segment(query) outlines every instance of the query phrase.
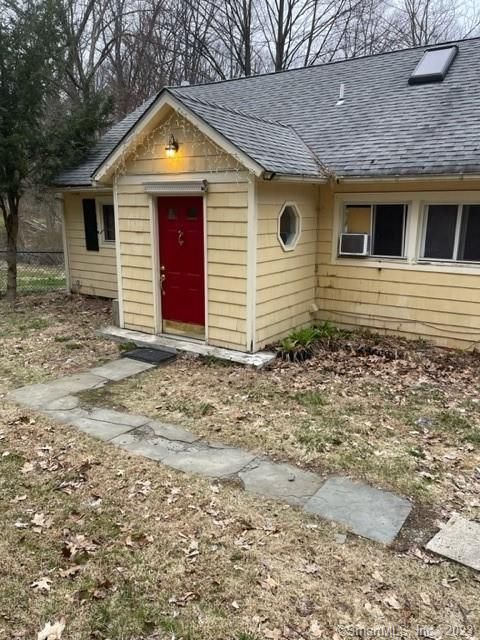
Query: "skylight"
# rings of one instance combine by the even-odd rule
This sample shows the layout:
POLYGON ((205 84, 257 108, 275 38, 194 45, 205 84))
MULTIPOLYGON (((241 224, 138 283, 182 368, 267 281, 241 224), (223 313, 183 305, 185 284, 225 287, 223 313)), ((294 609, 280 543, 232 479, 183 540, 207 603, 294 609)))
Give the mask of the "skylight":
POLYGON ((436 48, 426 50, 422 58, 414 70, 409 79, 409 84, 419 84, 443 81, 458 51, 458 47, 454 45, 452 46, 436 48))

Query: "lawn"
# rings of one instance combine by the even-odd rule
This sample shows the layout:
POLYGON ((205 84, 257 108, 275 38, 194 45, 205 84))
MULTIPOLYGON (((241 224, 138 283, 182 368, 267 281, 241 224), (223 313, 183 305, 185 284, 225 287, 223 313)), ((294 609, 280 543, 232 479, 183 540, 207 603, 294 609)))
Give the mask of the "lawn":
MULTIPOLYGON (((17 291, 20 293, 37 293, 65 289, 66 283, 65 273, 63 265, 40 265, 19 263, 17 266, 17 291)), ((0 293, 5 293, 7 280, 7 272, 6 263, 0 261, 0 293)))
MULTIPOLYGON (((337 526, 302 515, 297 509, 250 496, 234 485, 214 483, 167 469, 158 463, 138 458, 3 401, 0 410, 0 471, 2 536, 0 540, 0 638, 35 638, 47 623, 62 629, 63 640, 284 640, 342 639, 367 630, 413 637, 477 637, 480 623, 478 607, 478 574, 420 550, 431 517, 444 518, 453 509, 472 517, 479 505, 473 472, 478 444, 476 440, 475 358, 435 351, 424 369, 415 370, 416 350, 411 348, 409 374, 402 373, 406 360, 385 360, 379 355, 349 356, 337 352, 320 354, 303 366, 277 363, 270 371, 258 372, 189 357, 117 386, 94 400, 136 409, 162 416, 217 440, 232 441, 326 473, 338 467, 415 495, 420 507, 392 550, 350 535, 343 543, 337 526), (415 476, 412 481, 401 480, 396 461, 391 478, 373 458, 396 460, 395 449, 407 451, 405 473, 415 476), (464 422, 437 416, 457 411, 464 422), (409 454, 408 449, 421 447, 426 456, 409 454), (432 475, 423 489, 421 470, 432 475), (399 411, 387 419, 387 403, 399 411), (347 456, 346 438, 357 452, 347 456), (420 391, 411 383, 417 375, 420 391)), ((36 299, 22 299, 18 315, 0 303, 0 367, 4 391, 26 381, 40 381, 64 372, 86 369, 96 360, 114 357, 119 348, 95 338, 95 329, 108 319, 108 306, 101 302, 51 296, 43 305, 36 299)))

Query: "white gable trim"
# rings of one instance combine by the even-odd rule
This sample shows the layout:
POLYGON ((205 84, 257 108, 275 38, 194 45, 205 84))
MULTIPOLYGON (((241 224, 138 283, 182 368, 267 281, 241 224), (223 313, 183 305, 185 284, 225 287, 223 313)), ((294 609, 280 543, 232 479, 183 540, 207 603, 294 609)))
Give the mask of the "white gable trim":
POLYGON ((218 132, 210 125, 198 116, 175 97, 169 93, 162 93, 142 117, 138 121, 128 135, 102 163, 91 177, 93 182, 101 182, 113 169, 115 165, 122 155, 135 140, 141 132, 159 113, 163 109, 170 107, 186 118, 189 122, 226 152, 235 158, 252 173, 260 177, 265 169, 218 132))

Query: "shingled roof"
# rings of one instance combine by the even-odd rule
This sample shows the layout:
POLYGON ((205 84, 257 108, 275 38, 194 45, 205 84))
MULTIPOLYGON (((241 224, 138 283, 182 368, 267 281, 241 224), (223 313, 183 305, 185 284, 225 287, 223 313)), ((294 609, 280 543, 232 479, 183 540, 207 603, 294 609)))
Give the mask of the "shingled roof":
MULTIPOLYGON (((383 177, 480 173, 480 37, 456 42, 458 53, 444 81, 410 86, 408 78, 423 55, 424 47, 329 63, 323 65, 209 84, 171 88, 166 90, 268 172, 284 175, 323 176, 326 171, 340 177, 383 177), (337 104, 341 83, 344 87, 344 104, 337 104)), ((162 91, 108 132, 84 164, 58 177, 57 185, 88 184, 93 173, 152 104, 162 91)))

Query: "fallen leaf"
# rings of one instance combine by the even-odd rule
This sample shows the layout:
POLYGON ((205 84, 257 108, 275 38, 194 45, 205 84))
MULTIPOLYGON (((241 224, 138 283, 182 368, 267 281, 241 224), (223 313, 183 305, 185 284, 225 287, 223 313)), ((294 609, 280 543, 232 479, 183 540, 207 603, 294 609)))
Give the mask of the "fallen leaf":
POLYGON ((232 601, 231 605, 234 609, 238 610, 240 608, 238 603, 234 600, 235 601, 232 601))
POLYGON ((45 626, 37 635, 37 640, 61 640, 62 634, 65 627, 65 619, 63 618, 53 624, 53 625, 48 621, 45 626))
POLYGON ((35 463, 29 462, 25 462, 22 468, 21 469, 21 473, 25 474, 29 473, 33 471, 35 467, 35 463))
POLYGON ((49 592, 51 587, 50 586, 52 582, 52 580, 46 577, 41 577, 39 580, 35 581, 30 584, 30 587, 36 591, 45 592, 49 592))
POLYGON ((431 605, 431 601, 429 595, 426 593, 422 593, 421 591, 420 596, 420 597, 422 601, 425 605, 429 606, 431 605))
POLYGON ((319 623, 315 620, 313 620, 310 625, 309 633, 315 638, 320 638, 323 636, 323 632, 319 625, 319 623))
POLYGON ((392 608, 396 610, 401 610, 402 606, 394 595, 393 594, 384 598, 383 602, 392 608))
POLYGON ((71 567, 64 570, 59 570, 59 575, 64 578, 67 578, 75 576, 75 575, 83 570, 83 566, 81 565, 76 565, 71 567))

